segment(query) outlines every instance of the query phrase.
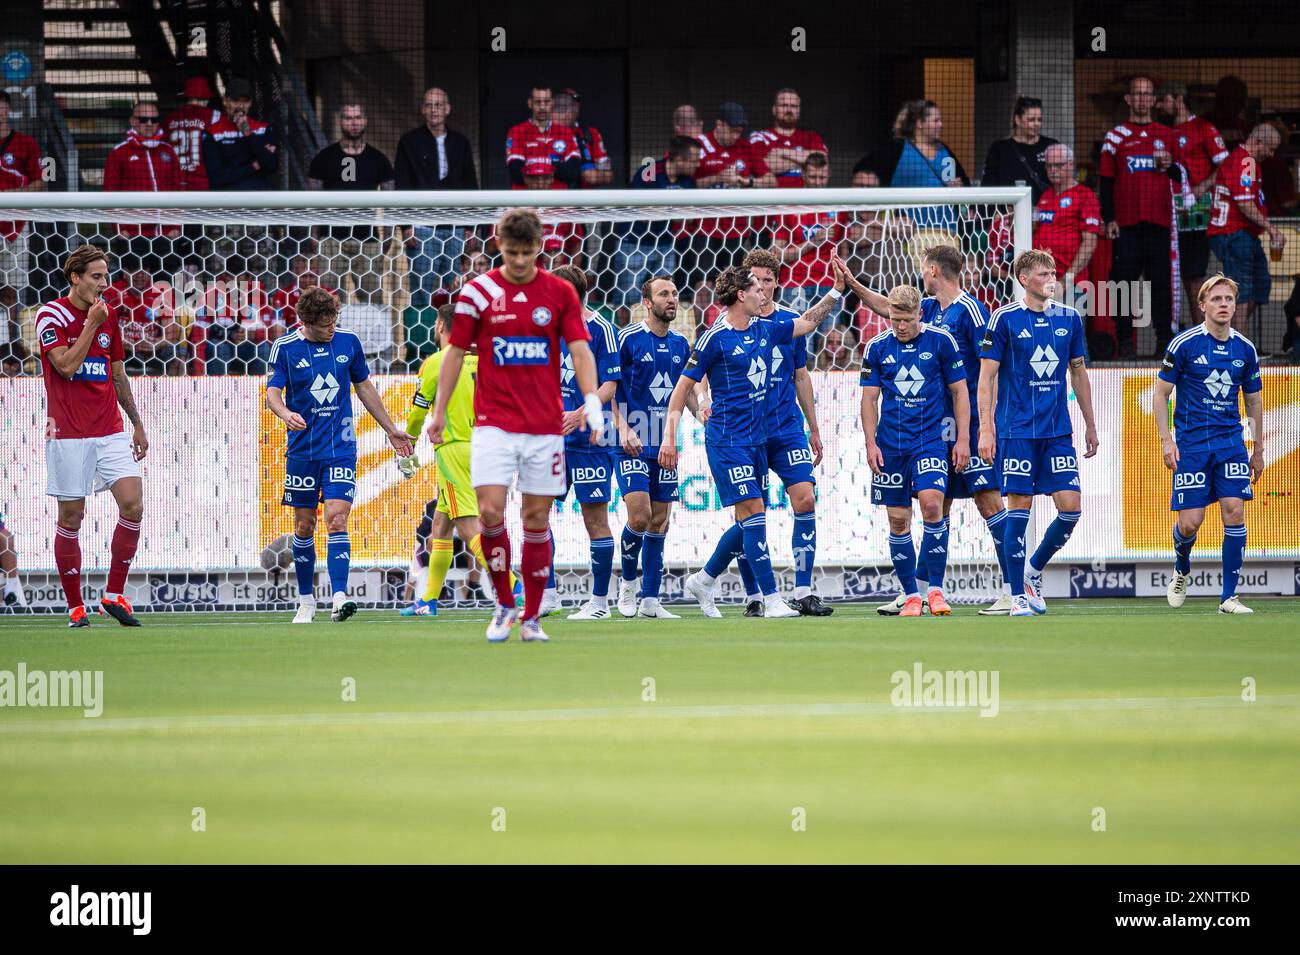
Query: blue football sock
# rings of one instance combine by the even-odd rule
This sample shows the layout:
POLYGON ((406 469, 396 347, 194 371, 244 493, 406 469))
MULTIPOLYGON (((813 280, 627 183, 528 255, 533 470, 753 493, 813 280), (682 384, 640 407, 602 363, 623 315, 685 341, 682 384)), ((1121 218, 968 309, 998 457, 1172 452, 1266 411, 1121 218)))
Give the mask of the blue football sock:
POLYGON ((347 592, 350 563, 350 544, 348 532, 329 534, 327 540, 327 561, 332 593, 347 592))
POLYGON ((1024 595, 1024 574, 1026 558, 1026 539, 1030 513, 1029 509, 1008 509, 1007 514, 1004 541, 1004 546, 1007 553, 1007 560, 1010 590, 1013 597, 1024 595))
POLYGON ((740 522, 743 529, 745 555, 758 587, 764 596, 776 594, 776 586, 768 550, 765 513, 758 513, 740 522))
POLYGON ((1006 528, 1007 510, 1004 508, 986 519, 986 525, 994 544, 997 560, 1004 584, 1009 583, 1010 577, 1004 541, 1006 528))
POLYGON ((816 510, 793 514, 792 548, 795 570, 795 588, 811 588, 816 552, 816 510))
POLYGON ((554 556, 555 554, 555 543, 553 531, 550 531, 550 540, 551 558, 548 573, 547 589, 556 589, 555 564, 554 556))
POLYGON ((902 593, 906 596, 917 595, 916 569, 917 563, 913 540, 910 533, 901 535, 890 534, 888 539, 891 558, 902 593))
POLYGON ((942 590, 946 572, 947 560, 948 528, 947 520, 937 522, 926 522, 923 526, 922 546, 929 575, 928 582, 930 590, 942 590))
POLYGON ((743 531, 739 523, 732 523, 719 539, 713 553, 704 566, 704 572, 714 579, 721 577, 733 559, 743 554, 743 531))
POLYGON ((295 535, 292 539, 292 553, 299 596, 309 596, 314 593, 316 556, 313 538, 301 538, 295 535))
POLYGON ((760 589, 752 569, 743 554, 737 559, 737 566, 745 591, 746 596, 760 595, 760 589))
POLYGON ((1080 511, 1060 511, 1049 526, 1030 560, 1030 573, 1040 574, 1051 559, 1069 539, 1081 516, 1080 511))
POLYGON ((644 533, 635 531, 625 525, 621 538, 621 574, 624 582, 630 582, 638 576, 638 559, 643 543, 644 533))
POLYGON ((663 558, 666 535, 646 531, 642 551, 642 573, 641 598, 659 598, 663 566, 663 558))
POLYGON ((1184 538, 1181 533, 1176 522, 1173 531, 1176 571, 1181 574, 1190 574, 1191 552, 1196 540, 1195 532, 1190 538, 1184 538))
POLYGON ((612 537, 591 540, 592 594, 596 597, 604 597, 608 595, 609 584, 612 573, 614 545, 614 541, 612 537))
POLYGON ((1236 594, 1239 581, 1239 573, 1243 562, 1247 539, 1247 526, 1243 525, 1225 525, 1222 549, 1222 575, 1221 602, 1236 594))

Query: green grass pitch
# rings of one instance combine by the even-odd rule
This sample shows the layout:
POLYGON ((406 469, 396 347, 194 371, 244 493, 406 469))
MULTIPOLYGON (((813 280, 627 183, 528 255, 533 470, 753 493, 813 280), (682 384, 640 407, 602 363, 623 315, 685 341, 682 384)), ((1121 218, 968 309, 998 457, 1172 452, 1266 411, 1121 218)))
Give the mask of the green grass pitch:
POLYGON ((724 620, 703 620, 691 606, 679 621, 621 620, 580 624, 549 617, 550 645, 485 644, 483 614, 449 614, 431 621, 366 610, 344 625, 289 626, 289 614, 151 615, 137 632, 97 622, 92 631, 67 631, 61 619, 0 617, 0 668, 103 670, 104 712, 95 720, 69 709, 0 708, 0 862, 944 862, 1221 863, 1294 861, 1300 853, 1300 601, 1255 599, 1253 618, 1220 618, 1210 600, 1191 600, 1177 613, 1155 600, 1054 602, 1044 619, 980 618, 968 607, 948 619, 884 620, 865 606, 841 606, 829 620, 752 621, 730 607, 724 620), (983 718, 975 708, 893 706, 891 675, 919 664, 926 670, 998 671, 999 713, 983 718), (355 701, 344 700, 347 679, 355 681, 355 701), (1242 699, 1248 677, 1258 697, 1242 699))

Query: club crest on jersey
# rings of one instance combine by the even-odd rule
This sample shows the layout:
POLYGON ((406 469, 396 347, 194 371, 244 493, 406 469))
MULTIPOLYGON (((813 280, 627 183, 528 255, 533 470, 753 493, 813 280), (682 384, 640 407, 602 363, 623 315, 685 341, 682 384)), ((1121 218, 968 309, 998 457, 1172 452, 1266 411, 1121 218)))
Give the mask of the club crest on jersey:
POLYGON ((565 147, 565 142, 561 139, 557 139, 552 142, 552 149, 557 154, 563 154, 565 147))
POLYGON ((111 342, 111 336, 106 332, 100 332, 97 337, 97 342, 101 348, 107 349, 111 342))
POLYGON ((548 339, 542 338, 518 337, 498 337, 493 340, 493 352, 494 360, 497 365, 544 365, 549 363, 548 339))
POLYGON ((1072 203, 1072 197, 1062 197, 1059 202, 1059 209, 1065 209, 1070 207, 1072 203))
POLYGON ((542 305, 533 310, 532 315, 532 319, 535 325, 539 327, 544 327, 550 323, 552 318, 552 314, 550 310, 542 305))

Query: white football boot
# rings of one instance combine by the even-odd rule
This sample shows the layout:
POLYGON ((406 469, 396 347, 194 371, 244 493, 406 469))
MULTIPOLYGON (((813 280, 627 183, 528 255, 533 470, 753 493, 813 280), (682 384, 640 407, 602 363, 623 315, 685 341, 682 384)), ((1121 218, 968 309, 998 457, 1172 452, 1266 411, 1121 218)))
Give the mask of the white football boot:
POLYGON ((590 597, 579 610, 567 617, 568 620, 607 620, 610 616, 610 612, 606 601, 598 603, 595 597, 590 597))
POLYGON ((622 616, 628 618, 636 616, 638 611, 638 581, 621 581, 617 605, 617 609, 622 616))
POLYGON ((486 630, 486 639, 493 644, 508 641, 512 629, 519 616, 519 610, 514 607, 504 607, 498 604, 494 609, 494 614, 486 630))
POLYGON ((705 581, 701 572, 694 572, 684 582, 685 591, 697 600, 704 617, 709 618, 719 618, 723 616, 716 606, 715 597, 716 581, 712 584, 705 581))
POLYGON ((780 594, 773 594, 764 598, 764 611, 763 616, 769 618, 794 617, 801 617, 799 611, 789 605, 780 594))
POLYGON ((1175 570, 1167 589, 1167 601, 1170 606, 1176 608, 1180 607, 1184 604, 1191 579, 1191 574, 1183 574, 1175 570))
POLYGON ((638 616, 660 619, 680 619, 679 615, 672 613, 662 606, 659 598, 647 597, 640 600, 638 611, 638 616))
POLYGON ((1219 613, 1224 614, 1252 614, 1254 611, 1240 603, 1238 597, 1234 594, 1220 604, 1219 609, 1219 613))
POLYGON ((1003 593, 989 606, 978 611, 978 615, 1005 615, 1009 614, 1013 606, 1010 594, 1003 593))

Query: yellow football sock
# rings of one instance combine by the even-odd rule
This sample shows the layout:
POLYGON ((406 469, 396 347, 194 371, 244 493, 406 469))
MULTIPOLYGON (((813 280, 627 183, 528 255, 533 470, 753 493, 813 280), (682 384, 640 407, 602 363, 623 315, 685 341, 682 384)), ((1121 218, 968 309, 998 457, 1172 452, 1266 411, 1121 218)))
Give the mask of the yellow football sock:
POLYGON ((444 540, 434 539, 429 542, 430 549, 428 573, 424 597, 425 602, 438 599, 441 594, 447 575, 453 560, 453 541, 449 539, 444 540))
MULTIPOLYGON (((482 549, 481 542, 481 535, 476 534, 469 542, 468 546, 480 565, 485 571, 488 569, 485 555, 482 549)), ((517 579, 512 570, 510 576, 511 589, 513 590, 517 579)))

